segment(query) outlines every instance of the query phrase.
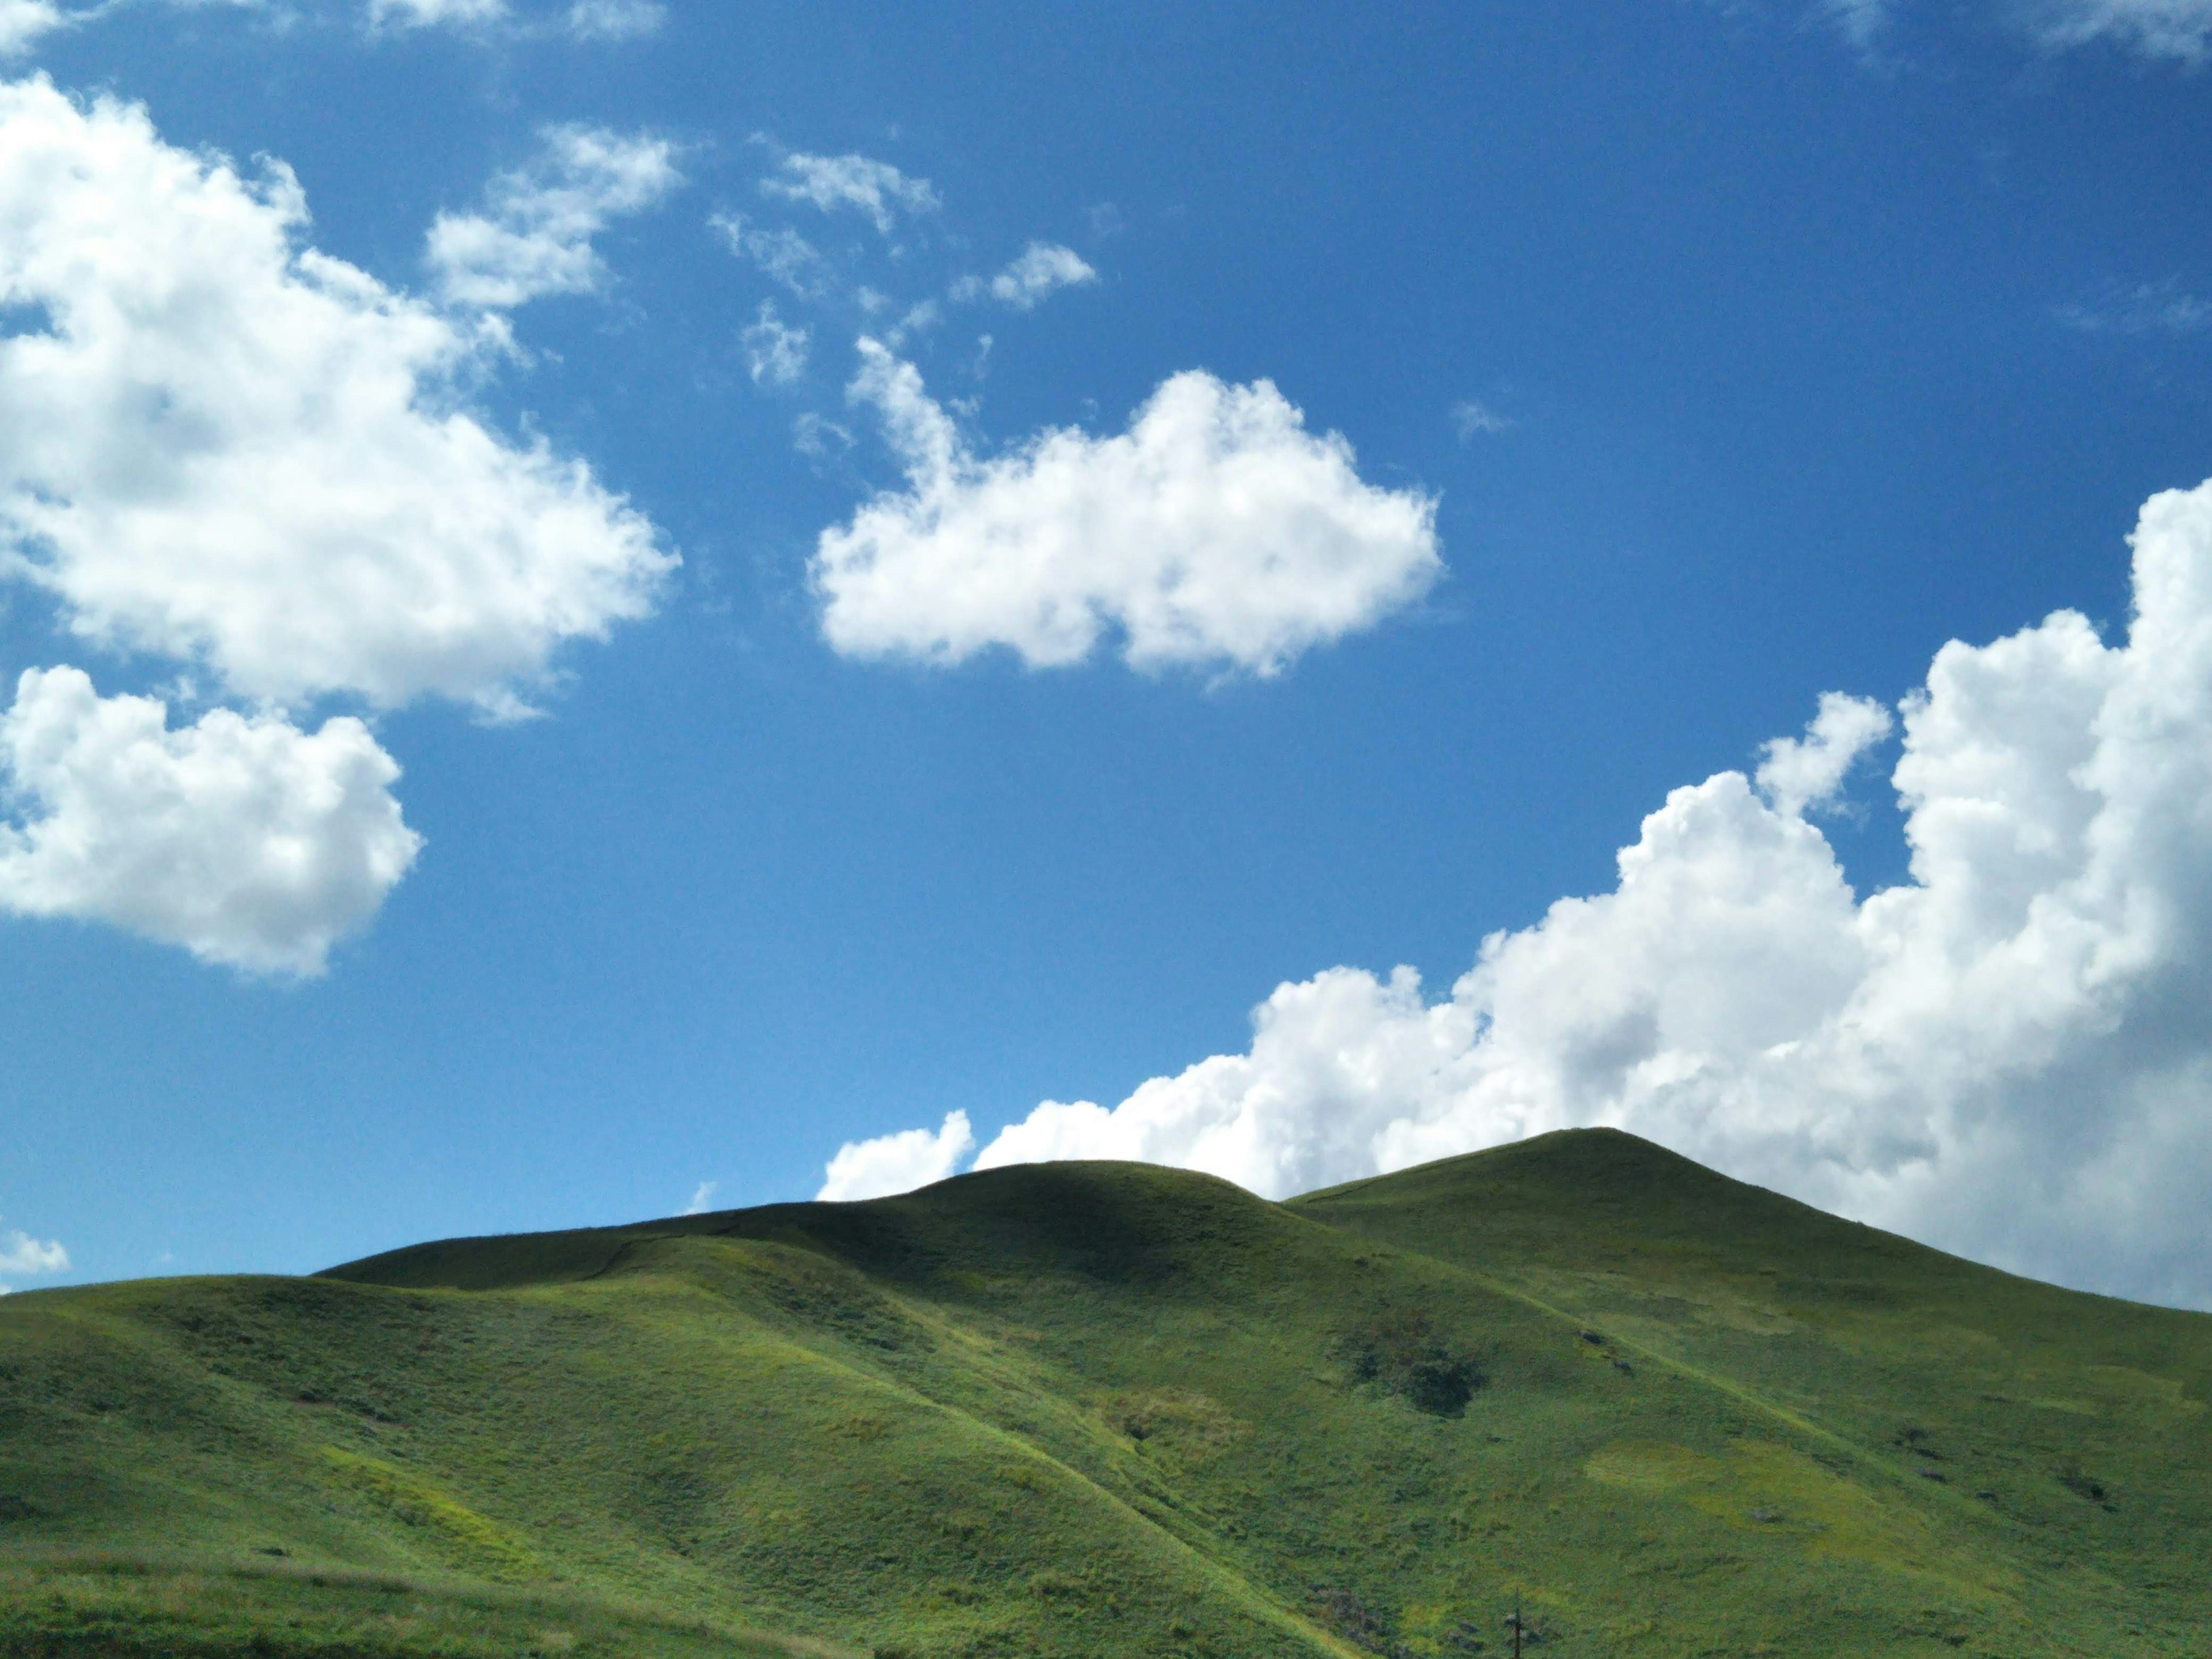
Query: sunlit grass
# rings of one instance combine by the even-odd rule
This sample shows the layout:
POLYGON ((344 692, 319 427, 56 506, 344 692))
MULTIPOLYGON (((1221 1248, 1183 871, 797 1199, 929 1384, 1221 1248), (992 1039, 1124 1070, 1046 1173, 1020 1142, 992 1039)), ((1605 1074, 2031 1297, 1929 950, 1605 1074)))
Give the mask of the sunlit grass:
POLYGON ((317 1278, 173 1280, 18 1296, 0 1308, 0 1647, 9 1652, 384 1655, 754 1653, 771 1639, 880 1655, 1498 1654, 1516 1597, 1555 1655, 2202 1653, 2212 1612, 2200 1551, 2212 1528, 2212 1321, 2061 1292, 1987 1273, 1728 1182, 1620 1135, 1562 1136, 1274 1206, 1205 1177, 1130 1165, 1052 1166, 969 1177, 904 1200, 684 1218, 630 1230, 447 1243, 317 1278))

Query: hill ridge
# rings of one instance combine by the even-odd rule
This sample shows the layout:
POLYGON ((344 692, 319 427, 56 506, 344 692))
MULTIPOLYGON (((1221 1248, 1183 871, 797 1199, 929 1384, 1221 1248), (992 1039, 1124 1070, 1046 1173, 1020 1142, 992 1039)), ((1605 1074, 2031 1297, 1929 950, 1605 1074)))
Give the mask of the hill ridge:
POLYGON ((47 1652, 65 1620, 118 1654, 247 1655, 271 1630, 328 1659, 769 1651, 740 1626, 881 1656, 1491 1654, 1516 1595, 1556 1655, 2103 1654, 2116 1628, 2147 1654, 2197 1654, 2212 1615, 2192 1542, 2212 1533, 2212 1321, 2020 1281, 1830 1217, 1626 1138, 1599 1134, 1474 1155, 1271 1204, 1212 1177, 1121 1162, 1042 1165, 974 1174, 891 1200, 772 1206, 562 1232, 426 1242, 307 1276, 150 1281, 46 1291, 0 1304, 0 1652, 47 1652), (289 1571, 387 1574, 406 1614, 371 1618, 364 1592, 263 1583, 271 1548, 289 1571), (453 1612, 560 1589, 566 1613, 453 1612), (178 1585, 196 1572, 231 1587, 204 1617, 178 1585), (474 1516, 515 1551, 469 1553, 474 1516))

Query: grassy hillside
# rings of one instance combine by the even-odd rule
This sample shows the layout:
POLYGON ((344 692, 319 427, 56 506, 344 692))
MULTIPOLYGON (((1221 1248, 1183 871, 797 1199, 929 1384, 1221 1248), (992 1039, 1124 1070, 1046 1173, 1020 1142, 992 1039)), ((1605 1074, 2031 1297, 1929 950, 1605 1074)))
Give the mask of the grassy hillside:
POLYGON ((303 1279, 173 1279, 19 1295, 0 1308, 0 1652, 235 1655, 1437 1655, 1509 1652, 1517 1595, 1540 1655, 2202 1655, 2212 1612, 2200 1559, 2212 1527, 2212 1322, 2014 1281, 1741 1187, 1623 1135, 1562 1135, 1274 1206, 1201 1176, 1124 1164, 998 1170, 866 1205, 786 1206, 617 1229, 428 1244, 303 1279))

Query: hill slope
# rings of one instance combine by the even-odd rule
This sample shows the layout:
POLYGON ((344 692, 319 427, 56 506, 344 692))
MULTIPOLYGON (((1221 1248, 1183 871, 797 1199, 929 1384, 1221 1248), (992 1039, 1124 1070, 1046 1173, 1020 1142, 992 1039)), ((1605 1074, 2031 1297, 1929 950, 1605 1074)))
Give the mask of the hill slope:
POLYGON ((866 1205, 793 1205, 614 1229, 428 1244, 300 1279, 167 1280, 33 1293, 0 1307, 0 1649, 228 1653, 1498 1654, 1516 1595, 1553 1654, 2201 1654, 2212 1606, 2192 1554, 2210 1534, 2212 1322, 2013 1281, 1735 1184, 1625 1136, 1562 1135, 1274 1206, 1211 1178, 1142 1166, 1083 1164, 999 1170, 866 1205))

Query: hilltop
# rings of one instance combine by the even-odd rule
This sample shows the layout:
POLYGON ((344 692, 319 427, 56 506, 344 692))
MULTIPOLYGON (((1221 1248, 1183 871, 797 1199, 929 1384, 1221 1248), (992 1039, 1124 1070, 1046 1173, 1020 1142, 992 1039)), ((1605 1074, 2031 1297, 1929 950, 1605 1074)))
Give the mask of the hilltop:
POLYGON ((2212 1528, 2212 1319, 2068 1292, 1980 1268, 1729 1180, 1629 1136, 1570 1132, 1273 1205, 1211 1177, 1146 1166, 1085 1163, 994 1170, 866 1204, 779 1206, 615 1228, 428 1243, 301 1278, 179 1279, 44 1291, 0 1303, 0 1650, 20 1653, 416 1655, 1498 1655, 1517 1596, 1542 1654, 2201 1655, 2212 1616, 2201 1550, 2212 1528))

